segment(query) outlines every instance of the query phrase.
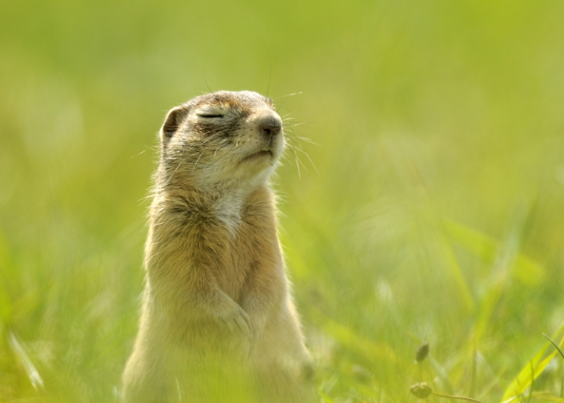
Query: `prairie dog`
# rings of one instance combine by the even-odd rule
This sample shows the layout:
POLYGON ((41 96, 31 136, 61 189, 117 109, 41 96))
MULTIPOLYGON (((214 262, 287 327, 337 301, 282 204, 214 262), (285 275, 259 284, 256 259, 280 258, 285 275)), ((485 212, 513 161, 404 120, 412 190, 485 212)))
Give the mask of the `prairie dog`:
POLYGON ((283 125, 270 100, 255 92, 233 92, 221 91, 197 97, 169 111, 160 132, 160 160, 155 179, 154 197, 150 212, 150 227, 145 249, 146 282, 139 333, 124 373, 124 400, 128 403, 217 402, 265 402, 295 403, 315 401, 315 394, 307 374, 311 371, 311 362, 291 296, 276 228, 276 210, 274 196, 268 185, 268 180, 282 154, 284 146, 283 125))

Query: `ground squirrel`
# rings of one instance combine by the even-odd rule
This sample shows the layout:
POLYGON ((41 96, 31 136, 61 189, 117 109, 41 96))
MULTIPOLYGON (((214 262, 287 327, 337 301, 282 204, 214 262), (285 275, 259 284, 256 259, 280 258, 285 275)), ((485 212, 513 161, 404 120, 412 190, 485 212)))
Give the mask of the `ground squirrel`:
POLYGON ((276 212, 274 196, 268 185, 268 180, 280 158, 285 144, 282 122, 270 99, 250 91, 234 92, 221 91, 197 97, 169 111, 160 132, 161 148, 150 215, 150 228, 145 250, 146 283, 140 327, 132 354, 124 372, 124 400, 128 403, 219 402, 312 402, 315 394, 308 378, 311 363, 291 296, 276 228, 276 212))

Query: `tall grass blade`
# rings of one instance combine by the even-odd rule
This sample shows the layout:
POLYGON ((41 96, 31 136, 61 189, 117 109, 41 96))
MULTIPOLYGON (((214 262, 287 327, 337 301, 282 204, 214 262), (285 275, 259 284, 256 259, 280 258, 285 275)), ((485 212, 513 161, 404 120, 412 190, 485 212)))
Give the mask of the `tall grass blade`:
MULTIPOLYGON (((527 363, 505 391, 502 399, 503 403, 507 403, 521 396, 541 374, 549 363, 554 357, 562 345, 564 345, 564 335, 558 345, 558 350, 555 350, 547 356, 543 358, 547 349, 551 345, 550 341, 546 342, 536 355, 527 363)), ((558 335, 564 329, 564 325, 562 325, 555 334, 558 335)))
MULTIPOLYGON (((475 229, 450 219, 444 219, 444 226, 451 238, 458 244, 469 252, 480 258, 487 263, 493 263, 501 246, 500 242, 496 240, 492 237, 475 229)), ((514 277, 524 284, 529 285, 535 285, 540 283, 545 277, 546 271, 542 265, 522 253, 517 253, 514 258, 512 271, 513 270, 514 277)))
POLYGON ((407 364, 405 361, 398 357, 390 346, 382 342, 374 342, 359 335, 346 326, 340 324, 325 317, 326 325, 325 323, 324 330, 338 341, 342 345, 351 351, 355 352, 371 361, 378 362, 385 362, 391 366, 395 366, 399 363, 407 364))
POLYGON ((37 390, 42 389, 44 385, 43 380, 38 371, 29 357, 27 353, 17 338, 13 333, 10 333, 9 339, 10 345, 15 355, 19 360, 25 371, 33 387, 37 390))
POLYGON ((564 354, 558 345, 547 335, 543 333, 543 334, 557 350, 564 359, 564 354))
POLYGON ((458 295, 467 313, 473 313, 475 309, 475 303, 459 263, 449 241, 443 236, 439 243, 439 251, 442 256, 442 258, 449 270, 449 275, 453 277, 455 283, 458 291, 458 295))
POLYGON ((330 399, 325 393, 320 390, 318 392, 321 396, 323 400, 324 403, 334 403, 334 400, 330 399))

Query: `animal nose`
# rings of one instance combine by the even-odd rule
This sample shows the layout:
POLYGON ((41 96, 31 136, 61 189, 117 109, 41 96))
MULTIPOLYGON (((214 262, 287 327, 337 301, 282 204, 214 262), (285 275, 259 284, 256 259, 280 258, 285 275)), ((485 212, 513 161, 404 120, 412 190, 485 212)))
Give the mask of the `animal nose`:
POLYGON ((271 138, 277 135, 281 130, 282 124, 279 118, 275 116, 268 116, 260 119, 258 123, 259 131, 264 135, 271 138))

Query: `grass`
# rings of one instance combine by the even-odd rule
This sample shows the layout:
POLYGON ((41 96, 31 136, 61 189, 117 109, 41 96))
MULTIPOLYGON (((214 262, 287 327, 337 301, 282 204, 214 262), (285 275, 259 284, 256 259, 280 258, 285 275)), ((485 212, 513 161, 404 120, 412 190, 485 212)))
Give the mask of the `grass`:
POLYGON ((291 149, 273 184, 280 196, 281 237, 308 339, 318 366, 316 384, 324 402, 383 402, 418 401, 408 390, 415 383, 428 382, 436 393, 469 397, 485 402, 563 401, 564 359, 545 334, 562 350, 564 315, 564 213, 564 138, 562 134, 564 38, 564 6, 558 2, 497 1, 487 2, 404 1, 316 2, 206 2, 106 1, 90 2, 30 0, 0 4, 0 402, 118 402, 120 377, 135 334, 143 279, 142 256, 150 176, 155 166, 156 133, 168 109, 198 94, 217 89, 249 89, 270 94, 290 129, 288 133, 306 153, 299 168, 291 149), (416 365, 417 348, 427 341, 430 356, 416 365))

